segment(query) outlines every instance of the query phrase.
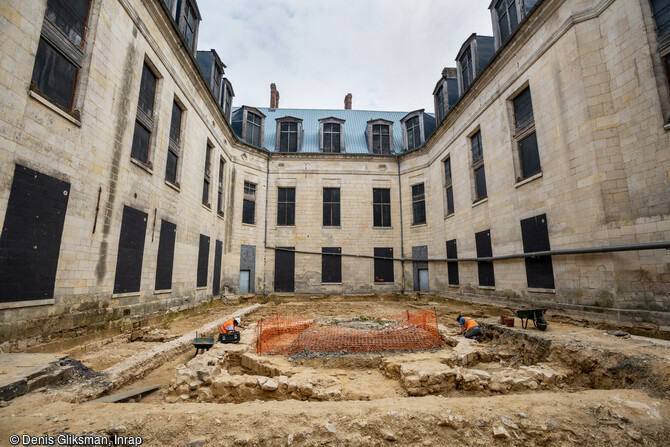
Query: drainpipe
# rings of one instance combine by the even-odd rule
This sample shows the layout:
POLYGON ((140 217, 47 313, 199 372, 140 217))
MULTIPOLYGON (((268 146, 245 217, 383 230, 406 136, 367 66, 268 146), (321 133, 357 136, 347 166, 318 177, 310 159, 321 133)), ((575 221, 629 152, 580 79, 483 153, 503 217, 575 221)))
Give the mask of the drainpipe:
POLYGON ((396 157, 397 165, 398 178, 399 192, 399 199, 400 221, 401 243, 401 270, 402 274, 401 279, 401 293, 405 295, 405 267, 404 263, 405 258, 404 253, 404 242, 403 223, 402 192, 400 172, 400 160, 396 157))
POLYGON ((265 204, 264 243, 264 247, 263 256, 264 260, 263 271, 263 293, 264 301, 267 301, 266 279, 267 251, 267 236, 268 214, 268 207, 269 185, 269 165, 270 157, 268 156, 266 163, 266 185, 265 204))

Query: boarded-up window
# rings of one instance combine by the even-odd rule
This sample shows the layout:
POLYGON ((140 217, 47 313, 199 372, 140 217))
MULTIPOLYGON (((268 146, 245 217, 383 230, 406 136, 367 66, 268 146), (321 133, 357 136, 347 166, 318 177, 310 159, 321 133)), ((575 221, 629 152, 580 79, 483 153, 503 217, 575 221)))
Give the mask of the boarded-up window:
POLYGON ((424 183, 420 183, 422 184, 413 185, 412 188, 413 220, 413 225, 426 223, 425 195, 424 183))
MULTIPOLYGON (((459 280, 458 263, 454 261, 453 262, 447 261, 448 273, 448 283, 451 285, 459 285, 459 280)), ((456 239, 453 239, 446 242, 446 247, 447 259, 457 259, 457 246, 456 239)))
POLYGON ((214 296, 218 296, 220 293, 221 278, 222 256, 222 241, 216 240, 215 245, 215 252, 214 267, 212 288, 212 292, 214 296))
POLYGON ((114 293, 121 293, 136 292, 140 291, 143 254, 147 222, 147 214, 139 210, 128 206, 124 206, 118 251, 117 261, 114 284, 114 293))
POLYGON ((391 227, 390 189, 373 188, 373 223, 375 227, 391 227))
MULTIPOLYGON (((494 287, 495 285, 494 270, 493 261, 478 261, 478 266, 479 286, 489 286, 494 287)), ((490 235, 490 230, 486 230, 475 234, 477 257, 492 257, 492 249, 490 235)))
MULTIPOLYGON (((548 251, 551 249, 548 234, 546 214, 544 214, 521 220, 521 225, 524 253, 548 251)), ((525 258, 525 262, 528 287, 535 288, 554 289, 555 286, 554 281, 553 268, 551 256, 538 256, 540 257, 525 258)))
POLYGON ((70 189, 70 184, 22 166, 16 165, 0 239, 0 302, 7 302, 50 299, 54 297, 54 289, 63 229, 70 189))
POLYGON ((208 266, 209 253, 210 239, 209 237, 201 234, 199 241, 199 247, 197 269, 197 287, 203 287, 207 286, 208 266))
POLYGON ((254 224, 255 220, 255 207, 256 189, 256 185, 248 182, 244 182, 243 212, 242 222, 248 224, 254 224))
POLYGON ((341 247, 322 247, 322 283, 341 283, 342 281, 341 247))
POLYGON ((323 226, 340 226, 340 188, 323 188, 323 226))
POLYGON ((172 288, 172 281, 174 257, 174 253, 176 234, 176 225, 168 221, 163 219, 161 225, 159 244, 157 258, 157 266, 155 286, 155 290, 168 290, 172 288))
POLYGON ((278 188, 278 202, 277 221, 277 225, 291 226, 295 224, 295 188, 278 188))
POLYGON ((295 247, 279 247, 275 252, 275 266, 274 289, 275 292, 294 292, 295 282, 295 247))
POLYGON ((374 247, 374 282, 393 282, 394 279, 393 250, 393 248, 380 248, 374 247), (389 258, 387 259, 379 259, 381 258, 389 258))

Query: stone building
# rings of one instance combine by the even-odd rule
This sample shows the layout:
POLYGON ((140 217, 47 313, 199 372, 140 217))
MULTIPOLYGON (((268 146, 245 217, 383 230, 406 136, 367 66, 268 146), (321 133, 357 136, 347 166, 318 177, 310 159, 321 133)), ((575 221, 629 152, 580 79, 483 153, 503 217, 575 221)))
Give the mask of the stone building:
POLYGON ((343 110, 281 109, 276 85, 271 86, 270 108, 233 104, 234 91, 216 50, 196 51, 200 12, 194 0, 7 1, 2 5, 0 84, 0 290, 0 341, 73 330, 114 328, 130 318, 174 307, 189 307, 223 294, 396 294, 422 292, 552 307, 668 326, 670 306, 670 182, 670 87, 670 5, 661 0, 493 0, 490 6, 494 36, 468 36, 451 67, 444 70, 433 91, 435 109, 399 113, 356 110, 347 94, 343 110))

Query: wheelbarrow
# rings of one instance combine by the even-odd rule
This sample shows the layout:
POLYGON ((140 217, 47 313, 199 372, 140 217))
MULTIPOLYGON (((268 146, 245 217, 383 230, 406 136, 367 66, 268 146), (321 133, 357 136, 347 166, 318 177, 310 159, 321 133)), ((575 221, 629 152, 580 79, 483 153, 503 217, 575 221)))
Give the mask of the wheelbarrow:
POLYGON ((196 357, 199 353, 202 354, 210 349, 214 345, 215 341, 215 337, 199 337, 196 331, 196 336, 192 342, 196 350, 196 357))
POLYGON ((547 310, 546 308, 531 309, 527 309, 515 310, 511 308, 506 308, 509 310, 521 320, 522 328, 526 329, 528 324, 528 320, 532 320, 535 327, 541 331, 545 331, 548 327, 548 323, 544 316, 544 315, 547 310))

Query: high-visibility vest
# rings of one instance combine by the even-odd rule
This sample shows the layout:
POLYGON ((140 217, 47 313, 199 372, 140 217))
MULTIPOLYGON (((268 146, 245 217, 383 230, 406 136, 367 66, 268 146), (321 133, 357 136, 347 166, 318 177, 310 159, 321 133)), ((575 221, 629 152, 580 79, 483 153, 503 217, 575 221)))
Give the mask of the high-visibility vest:
POLYGON ((219 327, 219 333, 224 334, 230 331, 233 331, 235 323, 234 318, 225 322, 223 326, 219 327))
POLYGON ((470 330, 471 328, 479 326, 477 322, 473 319, 472 319, 464 317, 463 318, 465 321, 466 331, 470 330))

